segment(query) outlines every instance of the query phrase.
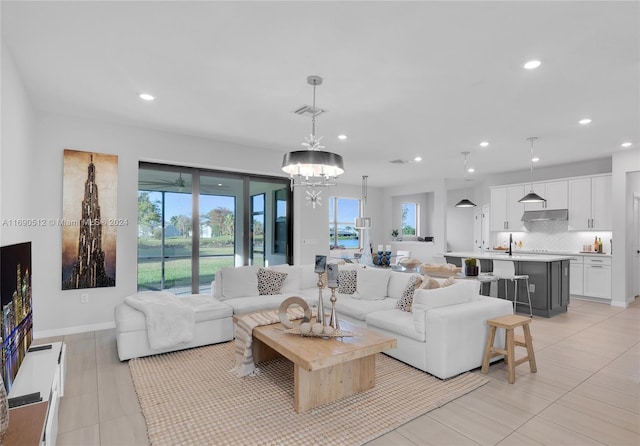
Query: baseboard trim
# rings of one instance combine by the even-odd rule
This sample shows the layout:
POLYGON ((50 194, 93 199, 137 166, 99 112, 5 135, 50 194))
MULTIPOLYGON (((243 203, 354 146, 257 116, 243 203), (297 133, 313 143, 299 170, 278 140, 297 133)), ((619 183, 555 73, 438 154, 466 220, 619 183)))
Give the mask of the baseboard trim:
POLYGON ((115 328, 115 322, 107 322, 98 324, 69 327, 59 329, 49 330, 34 331, 33 335, 34 339, 46 338, 51 337, 61 336, 87 332, 105 330, 115 328))

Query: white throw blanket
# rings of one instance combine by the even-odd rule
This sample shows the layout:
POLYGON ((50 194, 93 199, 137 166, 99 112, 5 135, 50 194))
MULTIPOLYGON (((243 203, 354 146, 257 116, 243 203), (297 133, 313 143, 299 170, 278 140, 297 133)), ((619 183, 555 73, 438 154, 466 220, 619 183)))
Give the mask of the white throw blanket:
POLYGON ((144 292, 125 297, 125 302, 132 307, 144 313, 150 346, 154 350, 166 348, 192 341, 194 337, 195 325, 195 312, 191 306, 182 302, 174 294, 164 291, 144 292))

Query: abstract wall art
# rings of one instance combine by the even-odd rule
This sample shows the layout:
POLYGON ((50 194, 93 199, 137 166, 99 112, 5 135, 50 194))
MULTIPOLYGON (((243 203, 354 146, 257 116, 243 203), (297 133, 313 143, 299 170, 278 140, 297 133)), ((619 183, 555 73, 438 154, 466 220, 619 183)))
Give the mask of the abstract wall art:
POLYGON ((118 159, 117 155, 112 155, 64 149, 64 160, 62 235, 62 290, 116 286, 116 244, 117 228, 120 224, 117 215, 117 183, 118 159))

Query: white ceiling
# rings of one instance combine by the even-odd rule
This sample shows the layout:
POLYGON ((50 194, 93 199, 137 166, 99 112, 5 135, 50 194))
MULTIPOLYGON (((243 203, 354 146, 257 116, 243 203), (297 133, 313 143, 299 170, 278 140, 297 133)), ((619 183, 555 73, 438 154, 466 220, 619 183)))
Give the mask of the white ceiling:
POLYGON ((369 186, 401 184, 426 178, 462 179, 462 151, 470 151, 469 165, 476 168, 473 178, 529 168, 529 136, 539 136, 534 148, 541 167, 609 156, 625 141, 640 142, 640 10, 638 1, 532 2, 430 2, 217 2, 209 1, 19 2, 1 1, 2 39, 13 57, 33 103, 37 110, 125 123, 245 144, 274 151, 272 173, 280 173, 281 154, 302 148, 300 144, 310 132, 311 119, 290 113, 300 105, 312 103, 312 87, 305 82, 308 75, 322 75, 325 83, 317 89, 317 105, 329 111, 317 119, 317 133, 329 150, 344 156, 346 172, 340 181, 358 184, 362 175, 369 175, 369 186), (535 57, 544 63, 538 70, 523 70, 522 63, 535 57), (423 162, 395 166, 388 161, 399 158, 411 160, 419 154, 423 162), (153 103, 145 103, 136 96, 144 90, 158 97, 153 103), (594 120, 588 127, 577 124, 585 116, 594 120), (349 135, 348 141, 338 141, 340 132, 349 135), (491 143, 486 149, 478 146, 484 139, 491 143))

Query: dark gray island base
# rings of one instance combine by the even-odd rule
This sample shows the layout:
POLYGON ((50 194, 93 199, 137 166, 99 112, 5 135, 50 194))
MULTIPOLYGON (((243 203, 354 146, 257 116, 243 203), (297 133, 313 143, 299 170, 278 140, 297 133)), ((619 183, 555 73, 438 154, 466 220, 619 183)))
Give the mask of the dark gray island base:
MULTIPOLYGON (((493 272, 493 260, 513 260, 515 267, 515 273, 529 276, 530 291, 533 314, 537 316, 550 317, 566 312, 570 298, 569 288, 570 280, 570 262, 568 257, 556 256, 526 256, 522 255, 510 257, 503 254, 490 255, 484 254, 464 253, 469 255, 460 255, 456 253, 448 253, 444 255, 448 262, 462 267, 462 259, 472 257, 479 259, 481 273, 493 272)), ((526 286, 524 281, 518 281, 518 301, 527 302, 526 286)), ((504 280, 500 280, 497 287, 498 297, 505 298, 504 280)), ((524 305, 516 305, 516 312, 528 315, 528 304, 524 305)), ((514 284, 508 280, 507 285, 509 296, 509 300, 513 300, 514 284)))

